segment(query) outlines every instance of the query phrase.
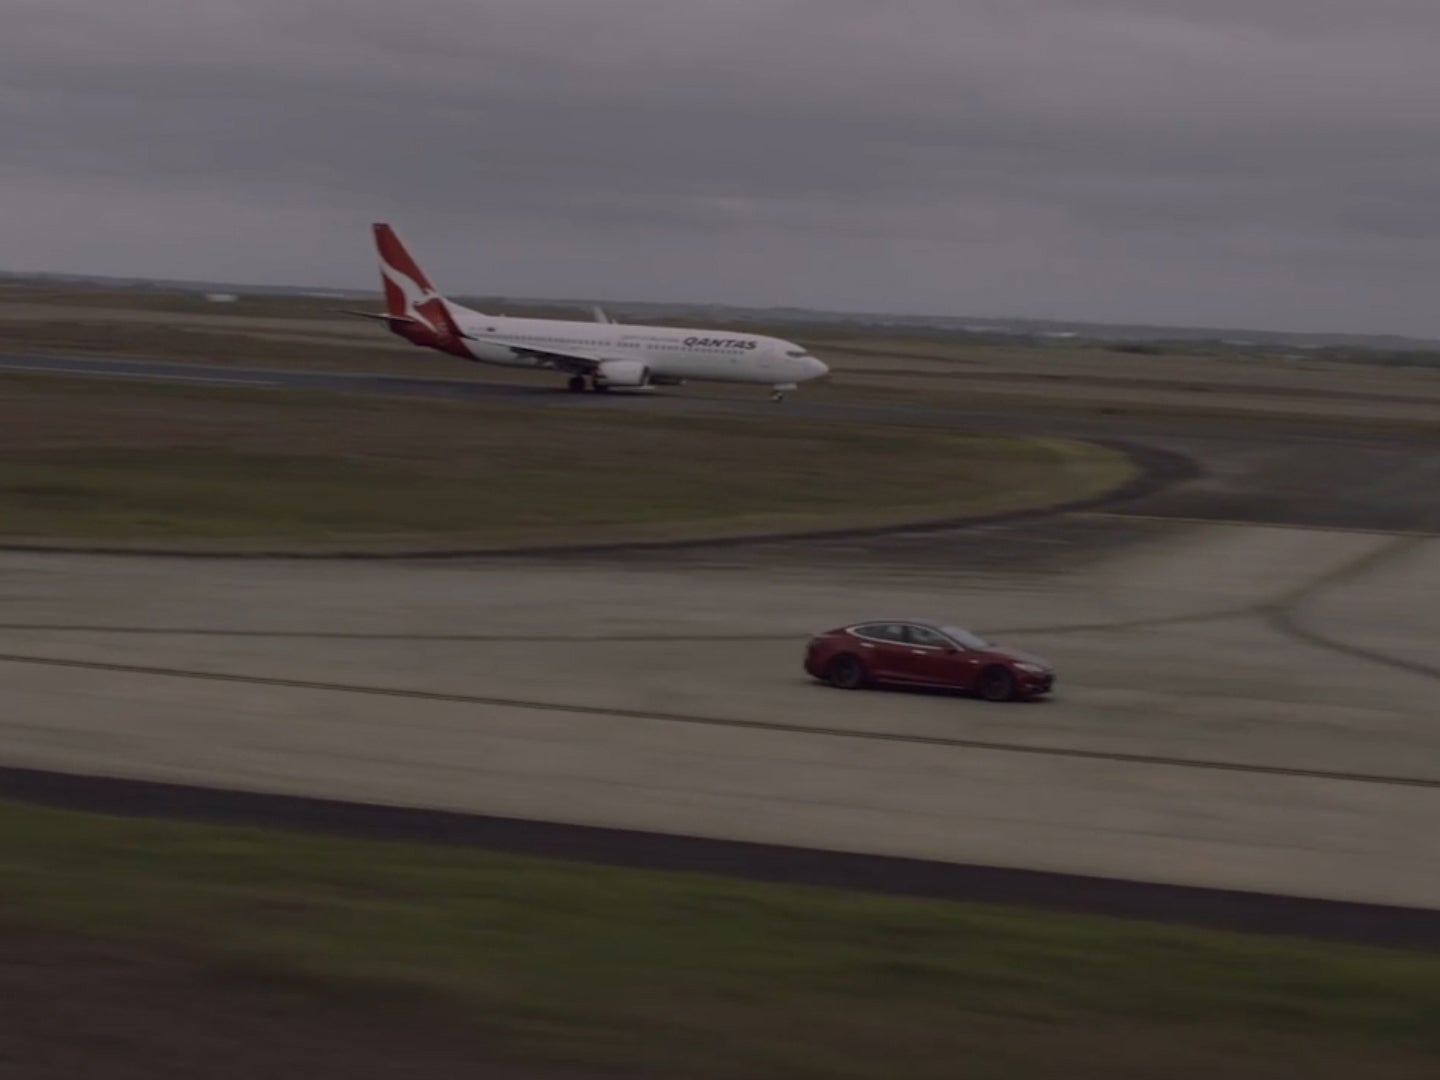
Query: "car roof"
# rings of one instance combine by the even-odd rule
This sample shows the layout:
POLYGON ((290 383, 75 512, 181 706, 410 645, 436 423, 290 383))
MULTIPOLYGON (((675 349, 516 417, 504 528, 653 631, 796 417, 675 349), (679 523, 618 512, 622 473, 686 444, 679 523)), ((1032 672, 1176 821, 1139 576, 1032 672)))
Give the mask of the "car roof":
POLYGON ((846 624, 846 628, 885 623, 900 623, 923 626, 938 629, 948 625, 953 626, 958 625, 952 621, 925 618, 907 617, 882 617, 862 620, 846 624))

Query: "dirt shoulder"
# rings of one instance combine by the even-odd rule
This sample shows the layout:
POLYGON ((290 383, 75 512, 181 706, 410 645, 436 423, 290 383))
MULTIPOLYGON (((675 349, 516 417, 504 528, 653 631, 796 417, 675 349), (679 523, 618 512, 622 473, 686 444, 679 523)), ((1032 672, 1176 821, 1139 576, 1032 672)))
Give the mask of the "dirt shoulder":
POLYGON ((30 1080, 68 1080, 96 1075, 115 1080, 205 1077, 220 1080, 299 1076, 372 1080, 592 1080, 613 1075, 503 1063, 484 1033, 471 1028, 457 1009, 427 1009, 413 1000, 357 1002, 302 979, 274 979, 236 965, 228 969, 155 944, 0 925, 0 1000, 5 1001, 5 1021, 0 1026, 0 1077, 30 1080))

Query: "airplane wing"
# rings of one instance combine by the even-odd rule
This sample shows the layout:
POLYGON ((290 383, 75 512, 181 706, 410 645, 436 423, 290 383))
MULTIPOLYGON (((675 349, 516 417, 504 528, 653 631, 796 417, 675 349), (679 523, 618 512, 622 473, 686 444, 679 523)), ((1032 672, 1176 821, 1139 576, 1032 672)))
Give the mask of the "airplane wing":
POLYGON ((602 358, 581 351, 559 350, 488 336, 481 338, 463 333, 463 337, 490 345, 507 348, 518 358, 528 358, 538 361, 544 366, 577 374, 593 374, 602 362, 602 358))
MULTIPOLYGON (((576 374, 593 375, 602 362, 602 358, 584 352, 552 349, 490 336, 479 337, 459 331, 457 335, 465 339, 507 348, 518 358, 529 358, 540 362, 543 366, 576 374)), ((343 313, 384 321, 390 324, 410 324, 418 321, 410 316, 342 309, 334 309, 343 313)), ((452 327, 452 331, 458 331, 458 327, 452 327)))

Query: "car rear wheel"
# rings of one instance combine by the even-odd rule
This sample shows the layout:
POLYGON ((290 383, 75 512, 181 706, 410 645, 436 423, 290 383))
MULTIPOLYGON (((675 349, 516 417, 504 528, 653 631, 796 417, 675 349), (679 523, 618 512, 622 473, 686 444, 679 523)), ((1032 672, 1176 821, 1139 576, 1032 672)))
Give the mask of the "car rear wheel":
POLYGON ((1004 667, 990 667, 983 671, 977 684, 977 693, 985 700, 995 702, 1008 701, 1014 697, 1016 688, 1013 675, 1004 667))
POLYGON ((843 654, 832 659, 826 669, 826 679, 829 684, 837 688, 851 690, 861 688, 867 680, 865 668, 858 658, 849 654, 843 654))

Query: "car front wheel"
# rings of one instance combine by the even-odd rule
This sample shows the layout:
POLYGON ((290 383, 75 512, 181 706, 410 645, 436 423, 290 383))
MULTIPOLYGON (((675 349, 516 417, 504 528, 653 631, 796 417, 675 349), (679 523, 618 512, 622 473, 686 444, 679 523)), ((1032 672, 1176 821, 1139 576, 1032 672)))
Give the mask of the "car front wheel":
POLYGON ((1004 667, 992 667, 983 671, 977 685, 977 691, 980 697, 988 701, 997 702, 1008 701, 1014 697, 1016 688, 1013 675, 1004 667))

